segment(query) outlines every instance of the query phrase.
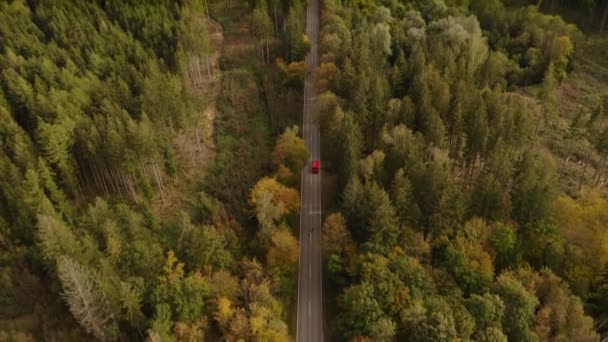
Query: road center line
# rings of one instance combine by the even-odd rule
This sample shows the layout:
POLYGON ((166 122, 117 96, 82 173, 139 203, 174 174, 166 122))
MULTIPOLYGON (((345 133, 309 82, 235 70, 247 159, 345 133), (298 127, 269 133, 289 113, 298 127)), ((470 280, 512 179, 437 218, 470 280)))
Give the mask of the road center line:
POLYGON ((311 300, 309 297, 309 300, 308 305, 309 303, 308 308, 309 318, 311 315, 311 300))

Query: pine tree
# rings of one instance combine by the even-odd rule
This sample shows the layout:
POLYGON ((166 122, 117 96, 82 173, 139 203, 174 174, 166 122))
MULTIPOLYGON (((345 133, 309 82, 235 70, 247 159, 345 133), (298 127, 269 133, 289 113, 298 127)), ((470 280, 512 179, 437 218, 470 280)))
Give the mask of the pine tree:
POLYGON ((399 169, 395 174, 391 188, 391 199, 395 206, 398 214, 400 218, 401 224, 414 228, 418 228, 418 224, 421 212, 415 200, 413 193, 413 188, 410 180, 405 173, 403 169, 399 169))
POLYGON ((41 184, 43 185, 45 189, 48 194, 49 198, 53 203, 58 211, 62 214, 69 218, 71 215, 71 209, 68 205, 66 200, 65 195, 61 189, 57 186, 54 180, 54 176, 47 166, 43 159, 39 157, 38 166, 38 173, 40 177, 41 184))
POLYGON ((535 144, 539 133, 542 129, 543 123, 550 119, 555 110, 556 98, 555 100, 554 90, 556 86, 555 70, 553 62, 551 62, 546 70, 538 96, 541 102, 543 111, 537 115, 537 117, 533 139, 533 147, 535 144))
POLYGON ((308 51, 310 43, 307 44, 305 40, 305 23, 303 19, 305 17, 305 13, 302 4, 300 0, 292 1, 292 5, 289 10, 289 14, 286 19, 285 23, 286 29, 289 58, 290 61, 299 61, 304 59, 308 51))
POLYGON ((82 250, 83 246, 72 230, 60 219, 56 217, 43 215, 38 215, 38 237, 41 249, 43 253, 43 257, 52 265, 62 256, 66 256, 78 260, 82 255, 82 250))
POLYGON ((363 146, 363 137, 358 124, 355 121, 351 113, 346 113, 344 119, 342 137, 340 144, 341 154, 340 152, 341 159, 338 164, 343 166, 341 168, 342 171, 340 176, 343 182, 342 186, 353 176, 356 174, 363 146))
POLYGON ((40 180, 36 171, 29 169, 26 172, 22 185, 21 184, 24 194, 24 202, 29 208, 29 212, 33 215, 41 214, 46 215, 53 216, 57 215, 50 200, 48 198, 40 184, 40 180))
POLYGON ((549 213, 551 202, 555 195, 555 182, 553 165, 551 165, 549 160, 531 152, 527 152, 523 157, 516 167, 516 171, 511 198, 512 198, 513 217, 519 222, 523 224, 529 223, 545 219, 549 213))
POLYGON ((69 151, 73 143, 73 132, 75 124, 72 119, 65 117, 60 122, 52 124, 39 120, 37 132, 37 141, 44 155, 49 162, 59 173, 63 184, 73 189, 75 186, 75 178, 73 172, 69 151))

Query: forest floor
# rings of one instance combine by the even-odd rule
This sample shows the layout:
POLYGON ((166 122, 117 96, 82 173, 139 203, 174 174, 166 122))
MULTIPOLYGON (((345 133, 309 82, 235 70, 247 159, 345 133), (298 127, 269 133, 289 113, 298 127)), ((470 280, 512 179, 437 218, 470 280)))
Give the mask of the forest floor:
POLYGON ((587 146, 583 144, 574 144, 566 139, 571 121, 580 110, 590 113, 596 108, 602 95, 608 94, 608 41, 607 37, 588 36, 578 44, 572 70, 566 79, 559 84, 554 93, 556 101, 556 118, 545 129, 545 143, 558 164, 560 184, 565 191, 571 195, 576 195, 582 177, 584 185, 597 188, 608 193, 608 174, 605 167, 599 170, 602 175, 597 183, 593 185, 593 179, 599 165, 600 156, 593 153, 587 163, 587 146))
MULTIPOLYGON (((188 76, 184 81, 184 86, 191 96, 195 97, 197 106, 191 127, 189 127, 175 136, 172 143, 175 153, 176 162, 184 167, 179 167, 177 176, 173 178, 164 177, 169 181, 164 190, 164 200, 158 199, 155 203, 155 210, 162 217, 174 216, 176 211, 185 207, 184 202, 188 197, 183 195, 189 192, 199 180, 203 179, 209 166, 216 153, 216 149, 213 138, 214 122, 216 115, 216 104, 222 77, 220 61, 224 44, 224 35, 221 24, 205 16, 200 19, 205 21, 211 40, 213 52, 209 58, 210 70, 206 68, 205 61, 201 60, 203 67, 201 71, 202 78, 198 78, 189 71, 188 76)), ((186 64, 190 65, 193 61, 193 57, 187 57, 186 64)))
POLYGON ((222 52, 222 56, 220 60, 222 69, 231 69, 231 67, 238 67, 257 62, 256 47, 256 39, 253 33, 249 19, 249 11, 248 7, 235 4, 227 7, 226 2, 220 2, 212 5, 213 18, 218 21, 223 30, 224 38, 224 42, 222 52))

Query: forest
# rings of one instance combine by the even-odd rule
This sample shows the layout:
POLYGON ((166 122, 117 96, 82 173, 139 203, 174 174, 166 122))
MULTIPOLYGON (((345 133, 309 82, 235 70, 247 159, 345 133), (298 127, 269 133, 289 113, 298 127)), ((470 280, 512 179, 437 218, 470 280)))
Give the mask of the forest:
POLYGON ((608 35, 608 0, 321 0, 319 40, 312 43, 306 35, 306 0, 54 0, 0 0, 0 341, 294 341, 299 255, 300 174, 310 155, 301 136, 305 58, 313 43, 318 43, 321 65, 314 71, 322 149, 324 299, 329 341, 598 341, 608 336, 608 35))
POLYGON ((301 104, 301 88, 296 67, 305 54, 303 3, 273 3, 268 5, 241 2, 82 0, 38 1, 0 1, 0 341, 216 341, 290 341, 288 323, 297 269, 298 244, 290 225, 300 207, 296 176, 308 156, 296 126, 301 104), (263 42, 274 58, 261 58, 259 52, 263 42), (283 64, 274 63, 275 57, 282 57, 283 64))
POLYGON ((563 19, 559 11, 586 14, 608 8, 606 2, 523 2, 492 0, 448 1, 380 1, 376 2, 324 0, 320 43, 321 63, 318 69, 319 112, 325 167, 336 175, 337 202, 323 224, 323 248, 332 315, 331 335, 339 341, 599 341, 608 317, 608 207, 605 166, 608 131, 608 103, 606 37, 601 35, 605 20, 588 16, 582 28, 563 19))

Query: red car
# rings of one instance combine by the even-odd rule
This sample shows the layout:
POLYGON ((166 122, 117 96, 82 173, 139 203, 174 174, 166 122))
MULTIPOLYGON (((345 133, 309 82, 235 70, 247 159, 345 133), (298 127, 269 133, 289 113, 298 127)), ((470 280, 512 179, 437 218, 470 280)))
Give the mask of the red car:
POLYGON ((315 174, 319 173, 320 165, 320 164, 319 160, 313 160, 312 163, 312 173, 315 174))

